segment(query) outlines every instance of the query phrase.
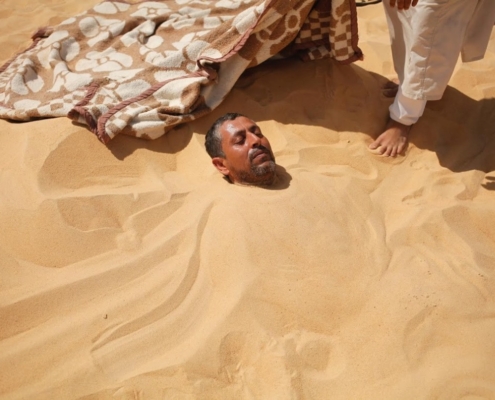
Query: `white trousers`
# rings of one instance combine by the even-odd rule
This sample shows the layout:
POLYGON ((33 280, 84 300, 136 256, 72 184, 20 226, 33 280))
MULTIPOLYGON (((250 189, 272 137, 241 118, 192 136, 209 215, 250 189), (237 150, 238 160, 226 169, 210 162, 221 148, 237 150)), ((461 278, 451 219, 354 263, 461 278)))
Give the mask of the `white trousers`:
POLYGON ((423 113, 427 100, 437 100, 441 98, 451 77, 460 54, 465 62, 483 58, 495 20, 495 0, 419 0, 418 4, 408 10, 399 10, 395 7, 390 7, 389 0, 383 0, 385 8, 392 46, 394 67, 400 82, 400 89, 393 104, 390 108, 391 118, 407 125, 415 123, 423 113))

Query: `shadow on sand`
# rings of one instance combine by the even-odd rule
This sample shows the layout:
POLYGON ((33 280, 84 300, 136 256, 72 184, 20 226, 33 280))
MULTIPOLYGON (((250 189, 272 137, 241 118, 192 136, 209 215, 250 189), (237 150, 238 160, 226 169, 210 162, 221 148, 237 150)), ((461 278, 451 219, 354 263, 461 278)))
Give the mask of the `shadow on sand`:
MULTIPOLYGON (((382 87, 389 81, 386 77, 365 70, 357 64, 341 65, 332 60, 327 59, 309 62, 303 62, 295 58, 268 61, 244 73, 220 106, 208 115, 196 121, 180 126, 154 141, 147 141, 123 136, 115 138, 108 146, 117 159, 123 159, 138 149, 147 149, 154 152, 177 153, 187 146, 194 133, 203 134, 216 118, 227 112, 245 112, 249 108, 249 117, 257 121, 273 120, 279 123, 318 126, 338 132, 342 131, 363 133, 373 139, 382 131, 388 117, 388 107, 393 100, 382 95, 382 87)), ((437 153, 440 165, 454 172, 477 170, 487 173, 495 171, 495 98, 475 100, 449 86, 441 101, 429 102, 424 115, 411 131, 411 143, 420 148, 437 153)), ((486 188, 495 189, 495 182, 486 183, 486 188)))

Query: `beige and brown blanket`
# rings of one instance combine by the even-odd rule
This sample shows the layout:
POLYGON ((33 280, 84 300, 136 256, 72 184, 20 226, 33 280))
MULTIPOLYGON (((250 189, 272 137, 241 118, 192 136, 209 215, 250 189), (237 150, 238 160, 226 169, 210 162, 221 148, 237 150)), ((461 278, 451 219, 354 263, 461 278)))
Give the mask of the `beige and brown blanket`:
POLYGON ((356 10, 354 0, 164 0, 138 2, 104 1, 88 11, 63 21, 59 26, 43 28, 34 34, 32 46, 12 59, 0 69, 0 118, 22 121, 42 118, 67 116, 75 121, 87 125, 104 144, 120 133, 148 139, 158 138, 178 124, 190 121, 208 113, 222 102, 244 70, 261 63, 289 46, 307 59, 329 56, 341 62, 351 62, 362 57, 357 42, 356 10))

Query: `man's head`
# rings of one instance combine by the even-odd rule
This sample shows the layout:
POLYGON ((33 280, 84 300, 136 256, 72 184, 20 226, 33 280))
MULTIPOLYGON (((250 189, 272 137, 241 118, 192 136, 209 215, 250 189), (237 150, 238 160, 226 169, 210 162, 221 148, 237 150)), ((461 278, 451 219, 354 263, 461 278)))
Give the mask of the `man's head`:
POLYGON ((275 159, 268 139, 264 137, 258 125, 246 116, 236 113, 228 113, 218 119, 207 132, 205 143, 206 149, 211 158, 214 166, 233 183, 256 185, 271 185, 275 179, 275 159))

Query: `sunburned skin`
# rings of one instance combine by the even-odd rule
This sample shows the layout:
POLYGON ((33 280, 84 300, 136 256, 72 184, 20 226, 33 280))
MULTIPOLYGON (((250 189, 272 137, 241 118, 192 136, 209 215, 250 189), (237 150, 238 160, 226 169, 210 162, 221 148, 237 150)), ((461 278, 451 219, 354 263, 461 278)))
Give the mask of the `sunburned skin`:
MULTIPOLYGON (((388 157, 396 157, 396 156, 404 153, 407 148, 409 132, 412 126, 405 125, 390 118, 383 133, 368 146, 372 150, 377 150, 378 154, 388 157)), ((398 10, 406 10, 417 5, 418 0, 385 0, 389 2, 391 7, 397 7, 398 10)), ((394 97, 397 95, 399 84, 395 81, 390 81, 382 87, 382 92, 385 97, 394 97)))
POLYGON ((275 168, 275 159, 269 141, 262 133, 258 125, 253 121, 246 117, 240 116, 233 120, 224 122, 220 129, 222 140, 222 147, 225 157, 215 157, 212 161, 216 168, 223 174, 228 177, 231 182, 239 184, 250 185, 268 186, 274 183, 276 177, 275 168))
MULTIPOLYGON (((400 123, 389 118, 389 120, 383 133, 372 143, 368 146, 372 150, 378 150, 377 153, 386 156, 394 157, 401 154, 407 149, 408 137, 411 126, 407 126, 400 123)), ((394 79, 384 84, 382 88, 382 94, 388 98, 392 98, 397 95, 399 84, 398 80, 394 79)))
POLYGON ((372 150, 377 150, 379 154, 389 157, 394 157, 403 153, 407 149, 409 132, 412 127, 400 123, 390 118, 384 132, 372 143, 368 146, 372 150))

